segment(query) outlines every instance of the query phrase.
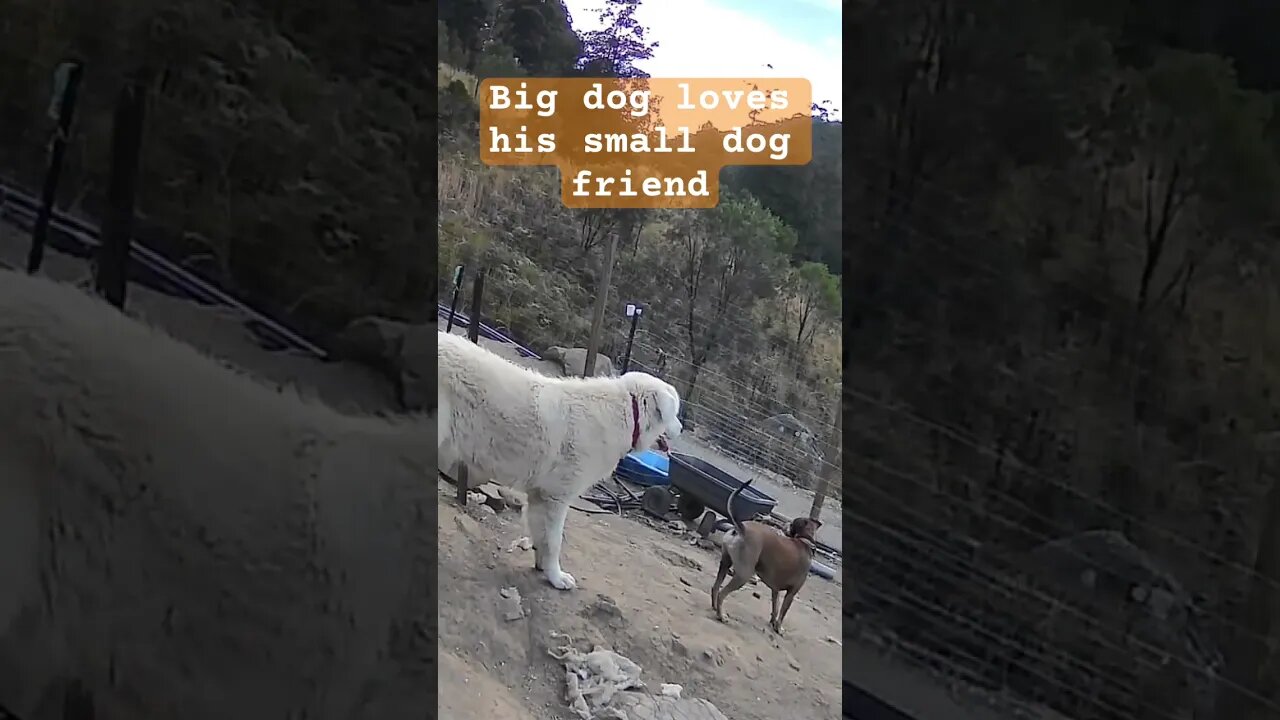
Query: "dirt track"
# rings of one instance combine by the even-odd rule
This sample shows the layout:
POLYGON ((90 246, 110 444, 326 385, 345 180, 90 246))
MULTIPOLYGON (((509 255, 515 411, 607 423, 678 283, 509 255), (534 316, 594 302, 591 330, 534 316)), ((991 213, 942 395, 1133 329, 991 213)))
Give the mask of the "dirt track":
POLYGON ((752 584, 726 599, 727 624, 715 621, 708 595, 718 557, 713 551, 690 546, 674 534, 616 515, 571 514, 566 533, 565 566, 578 580, 578 590, 569 594, 554 590, 532 568, 531 552, 507 549, 525 533, 516 513, 496 515, 481 507, 458 508, 447 485, 441 491, 439 520, 441 681, 466 677, 477 690, 449 695, 442 703, 442 718, 491 717, 488 708, 506 706, 524 708, 515 718, 565 718, 559 698, 564 684, 563 669, 546 653, 554 632, 565 633, 587 648, 596 642, 628 657, 645 668, 643 678, 655 691, 660 683, 683 684, 685 696, 708 698, 732 720, 777 720, 792 715, 818 720, 840 718, 840 586, 814 577, 793 605, 781 638, 768 629, 769 591, 752 584), (530 615, 514 622, 502 619, 499 589, 516 586, 530 615))

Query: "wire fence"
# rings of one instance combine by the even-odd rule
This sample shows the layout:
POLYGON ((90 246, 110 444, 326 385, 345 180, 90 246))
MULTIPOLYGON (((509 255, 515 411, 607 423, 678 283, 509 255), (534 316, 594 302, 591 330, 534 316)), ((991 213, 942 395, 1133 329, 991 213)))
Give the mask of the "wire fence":
MULTIPOLYGON (((684 407, 696 419, 691 433, 723 454, 744 464, 752 471, 783 485, 812 489, 822 478, 840 478, 840 450, 831 445, 833 425, 830 421, 814 422, 802 410, 778 402, 767 395, 766 389, 753 389, 710 366, 698 367, 699 380, 694 398, 682 397, 684 407), (783 414, 806 419, 799 425, 775 419, 783 414)), ((638 331, 631 349, 631 367, 680 383, 690 375, 694 365, 679 352, 669 329, 661 327, 661 319, 649 318, 649 326, 638 331)), ((627 319, 619 315, 607 323, 601 352, 611 357, 617 368, 626 349, 627 319)), ((499 311, 489 311, 498 327, 509 327, 499 311)), ((757 363, 747 363, 753 368, 776 376, 777 368, 763 368, 757 363)), ((828 406, 834 410, 837 387, 828 400, 828 406)))

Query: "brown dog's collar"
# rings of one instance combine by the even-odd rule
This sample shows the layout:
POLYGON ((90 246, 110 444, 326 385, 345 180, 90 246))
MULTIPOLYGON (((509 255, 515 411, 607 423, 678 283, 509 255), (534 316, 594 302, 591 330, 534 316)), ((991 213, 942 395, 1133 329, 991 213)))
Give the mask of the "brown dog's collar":
POLYGON ((633 392, 630 396, 633 418, 633 425, 631 445, 633 451, 639 449, 638 446, 641 430, 640 425, 639 404, 636 396, 633 392))

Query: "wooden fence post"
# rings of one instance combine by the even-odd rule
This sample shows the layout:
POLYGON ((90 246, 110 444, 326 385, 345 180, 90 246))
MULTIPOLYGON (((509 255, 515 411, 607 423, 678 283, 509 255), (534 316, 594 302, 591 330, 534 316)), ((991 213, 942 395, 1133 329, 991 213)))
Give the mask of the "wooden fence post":
POLYGON ((140 72, 128 80, 118 96, 113 122, 110 172, 107 193, 107 205, 103 220, 101 242, 97 250, 94 282, 96 291, 115 307, 123 309, 129 272, 129 260, 134 218, 134 210, 142 140, 146 98, 145 72, 140 72))
POLYGON ((32 241, 27 258, 27 270, 29 274, 38 271, 42 263, 49 225, 56 199, 67 141, 70 135, 78 93, 83 73, 83 65, 76 60, 61 64, 55 74, 55 93, 60 94, 51 105, 51 114, 57 122, 57 128, 51 144, 49 162, 42 188, 40 203, 32 230, 32 241))

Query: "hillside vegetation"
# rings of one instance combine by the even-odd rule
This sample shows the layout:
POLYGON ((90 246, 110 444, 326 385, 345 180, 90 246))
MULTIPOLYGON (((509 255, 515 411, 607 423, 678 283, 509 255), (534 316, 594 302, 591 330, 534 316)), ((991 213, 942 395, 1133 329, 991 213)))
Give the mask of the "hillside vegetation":
POLYGON ((865 606, 972 681, 1046 699, 1070 717, 1273 718, 1280 716, 1276 652, 1280 533, 1280 411, 1280 187, 1277 55, 1270 40, 1280 28, 1275 3, 1148 2, 878 0, 848 5, 861 62, 851 63, 845 119, 850 154, 846 342, 845 390, 850 393, 848 501, 865 520, 854 543, 865 606), (1038 591, 1023 585, 1026 552, 1055 549, 1062 562, 1030 561, 1030 569, 1059 577, 1038 591), (1167 571, 1162 576, 1119 560, 1122 537, 1167 571), (1116 538, 1109 563, 1090 549, 1103 537, 1116 538))

